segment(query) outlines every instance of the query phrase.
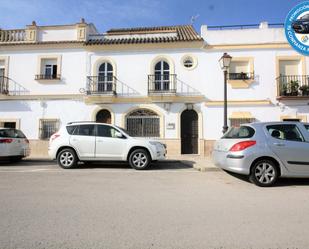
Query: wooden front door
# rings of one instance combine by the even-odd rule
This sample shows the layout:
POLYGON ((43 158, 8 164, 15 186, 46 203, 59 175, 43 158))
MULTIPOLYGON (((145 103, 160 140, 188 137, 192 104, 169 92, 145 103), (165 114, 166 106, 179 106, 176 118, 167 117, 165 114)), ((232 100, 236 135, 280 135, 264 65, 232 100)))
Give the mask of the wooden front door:
POLYGON ((101 110, 97 113, 96 118, 96 122, 111 124, 111 114, 108 110, 104 109, 105 110, 101 110))
POLYGON ((181 154, 198 154, 198 114, 193 110, 186 110, 182 112, 181 117, 181 154))

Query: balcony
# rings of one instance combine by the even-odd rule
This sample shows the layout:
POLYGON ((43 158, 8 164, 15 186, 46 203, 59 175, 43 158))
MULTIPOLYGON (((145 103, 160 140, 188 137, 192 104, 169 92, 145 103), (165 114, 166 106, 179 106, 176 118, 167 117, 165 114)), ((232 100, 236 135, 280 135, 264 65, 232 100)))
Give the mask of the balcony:
POLYGON ((275 80, 277 80, 277 84, 278 94, 277 99, 308 99, 309 97, 309 75, 281 75, 275 80))
POLYGON ((16 29, 14 30, 0 30, 0 42, 3 43, 7 43, 22 42, 26 41, 26 31, 23 29, 16 29))
POLYGON ((177 74, 156 74, 154 75, 148 75, 148 91, 149 95, 155 95, 168 94, 175 95, 176 93, 177 74))
POLYGON ((3 95, 9 95, 9 78, 4 76, 0 76, 0 94, 3 95))
POLYGON ((37 74, 39 75, 35 75, 35 80, 59 80, 61 79, 61 75, 59 74, 37 74))
POLYGON ((116 95, 116 82, 117 80, 115 76, 88 76, 87 79, 87 83, 86 94, 89 95, 116 95))
POLYGON ((231 80, 254 80, 254 75, 253 71, 251 74, 250 72, 248 73, 240 72, 242 73, 229 73, 228 75, 228 79, 231 80))

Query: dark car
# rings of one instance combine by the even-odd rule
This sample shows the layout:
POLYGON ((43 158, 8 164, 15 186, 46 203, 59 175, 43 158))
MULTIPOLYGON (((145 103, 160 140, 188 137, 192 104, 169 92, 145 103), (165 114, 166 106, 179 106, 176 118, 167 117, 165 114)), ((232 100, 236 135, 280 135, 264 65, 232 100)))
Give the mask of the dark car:
POLYGON ((301 18, 296 20, 292 22, 292 26, 293 30, 297 33, 304 34, 309 34, 309 14, 307 14, 301 17, 301 18))

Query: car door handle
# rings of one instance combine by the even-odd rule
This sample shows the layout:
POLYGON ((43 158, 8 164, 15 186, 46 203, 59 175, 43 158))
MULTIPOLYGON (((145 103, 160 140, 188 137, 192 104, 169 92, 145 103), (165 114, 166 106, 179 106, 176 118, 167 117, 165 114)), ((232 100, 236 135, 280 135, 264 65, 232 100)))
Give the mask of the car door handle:
POLYGON ((282 147, 286 145, 283 143, 274 143, 275 146, 281 146, 282 147))

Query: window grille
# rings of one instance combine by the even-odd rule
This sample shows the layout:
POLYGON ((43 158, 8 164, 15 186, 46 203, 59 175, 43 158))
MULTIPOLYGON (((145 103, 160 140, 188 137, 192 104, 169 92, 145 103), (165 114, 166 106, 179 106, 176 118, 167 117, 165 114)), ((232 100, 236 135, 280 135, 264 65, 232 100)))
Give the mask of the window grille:
POLYGON ((40 128, 39 126, 40 134, 40 139, 44 140, 48 140, 51 136, 53 134, 58 131, 59 127, 59 120, 55 119, 54 120, 48 119, 41 119, 40 122, 40 128))
POLYGON ((236 127, 240 127, 240 125, 247 123, 251 123, 256 121, 255 118, 234 118, 230 119, 230 126, 236 127))
POLYGON ((134 111, 129 114, 126 119, 126 128, 128 132, 131 136, 140 137, 160 137, 160 117, 154 112, 150 110, 144 109, 140 109, 135 111, 134 111))

